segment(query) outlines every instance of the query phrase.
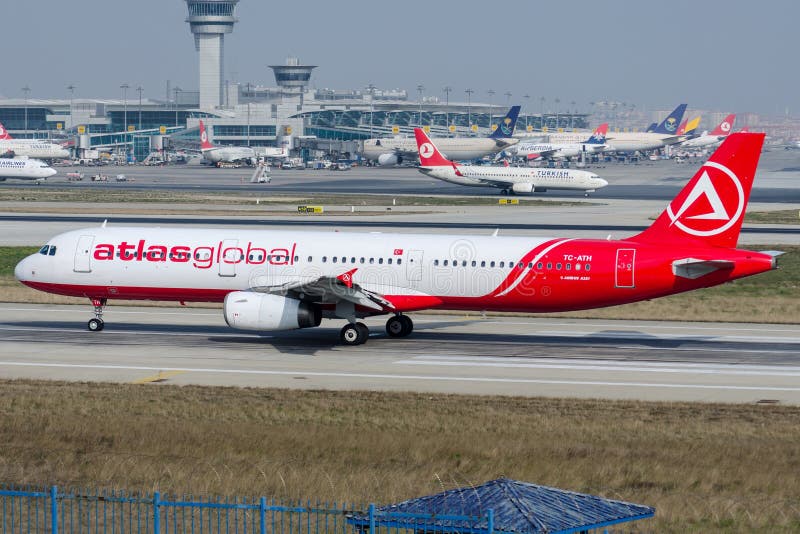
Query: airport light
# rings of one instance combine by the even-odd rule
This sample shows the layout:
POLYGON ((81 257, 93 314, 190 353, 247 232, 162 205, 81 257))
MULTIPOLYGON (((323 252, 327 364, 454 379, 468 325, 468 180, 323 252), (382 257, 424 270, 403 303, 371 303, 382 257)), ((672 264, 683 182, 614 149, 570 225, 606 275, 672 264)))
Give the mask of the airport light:
POLYGON ((526 110, 525 118, 526 124, 526 132, 528 128, 528 112, 530 97, 529 93, 522 96, 526 101, 526 106, 525 104, 526 110))
POLYGON ((448 135, 450 135, 449 112, 449 95, 452 90, 451 86, 446 86, 442 89, 446 96, 446 125, 448 133, 448 135))
POLYGON ((369 128, 370 132, 370 139, 374 138, 373 137, 373 126, 374 104, 374 95, 376 87, 371 83, 366 87, 370 95, 370 124, 369 128))
POLYGON ((139 98, 138 121, 138 130, 142 130, 142 98, 143 88, 140 84, 136 90, 138 92, 139 98))
POLYGON ((25 96, 24 116, 25 124, 25 131, 27 137, 28 123, 28 97, 31 90, 29 86, 27 85, 21 89, 25 96))
POLYGON ((560 100, 559 98, 555 98, 554 103, 555 101, 556 117, 556 121, 555 128, 556 126, 556 131, 558 131, 559 125, 559 106, 560 100))
POLYGON ((471 96, 474 92, 474 90, 470 88, 469 88, 464 91, 467 95, 468 113, 468 127, 471 133, 472 122, 471 124, 471 96))
POLYGON ((419 127, 422 128, 422 95, 425 88, 422 84, 417 85, 417 90, 419 94, 419 99, 418 103, 419 107, 419 127))
POLYGON ((73 113, 74 97, 74 92, 76 88, 75 84, 70 84, 67 88, 70 92, 70 127, 72 127, 74 123, 73 113))
POLYGON ((489 107, 490 111, 489 126, 489 130, 490 134, 492 133, 493 115, 492 100, 495 93, 494 89, 490 89, 486 92, 489 94, 489 107))
POLYGON ((571 130, 572 129, 574 129, 574 117, 577 111, 576 107, 576 103, 573 99, 573 101, 571 101, 572 113, 570 119, 571 130))
POLYGON ((540 129, 543 129, 545 126, 545 122, 544 107, 546 99, 543 95, 541 98, 540 96, 540 102, 541 118, 540 129))
POLYGON ((174 96, 175 112, 175 125, 177 128, 179 119, 178 118, 178 93, 182 91, 182 89, 178 86, 177 85, 174 89, 175 97, 174 96))

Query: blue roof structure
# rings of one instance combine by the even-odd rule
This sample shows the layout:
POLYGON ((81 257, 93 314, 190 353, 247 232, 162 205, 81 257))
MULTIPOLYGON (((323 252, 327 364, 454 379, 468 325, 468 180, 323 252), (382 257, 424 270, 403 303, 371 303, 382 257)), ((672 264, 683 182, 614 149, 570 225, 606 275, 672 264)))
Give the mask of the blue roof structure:
MULTIPOLYGON (((432 532, 461 532, 497 534, 569 533, 585 531, 624 522, 652 517, 656 510, 651 507, 543 486, 501 478, 476 487, 460 488, 376 509, 372 520, 376 526, 411 529, 432 532)), ((365 528, 370 522, 369 516, 357 515, 348 519, 351 523, 365 528)))

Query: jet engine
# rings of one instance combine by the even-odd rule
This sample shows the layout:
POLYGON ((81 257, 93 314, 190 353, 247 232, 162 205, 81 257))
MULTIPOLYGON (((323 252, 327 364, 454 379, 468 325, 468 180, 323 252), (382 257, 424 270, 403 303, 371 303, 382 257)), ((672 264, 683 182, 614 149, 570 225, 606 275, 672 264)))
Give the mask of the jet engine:
POLYGON ((322 314, 319 306, 283 296, 252 292, 237 291, 227 294, 224 303, 224 317, 228 325, 234 329, 258 331, 269 331, 288 330, 319 326, 322 314))
POLYGON ((388 154, 382 154, 379 156, 377 161, 380 166, 391 166, 396 165, 402 163, 402 157, 393 153, 388 154))
POLYGON ((531 183, 513 183, 511 189, 514 193, 525 194, 531 194, 534 190, 534 185, 531 183))

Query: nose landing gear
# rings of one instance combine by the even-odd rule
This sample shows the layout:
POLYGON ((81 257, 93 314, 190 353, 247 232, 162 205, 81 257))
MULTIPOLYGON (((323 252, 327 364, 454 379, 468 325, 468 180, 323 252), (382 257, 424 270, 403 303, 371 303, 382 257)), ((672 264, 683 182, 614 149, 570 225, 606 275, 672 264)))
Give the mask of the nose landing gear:
POLYGON ((87 324, 88 330, 93 332, 102 331, 104 327, 104 322, 102 318, 104 305, 105 306, 108 299, 102 298, 92 298, 91 302, 94 308, 94 313, 95 317, 89 320, 87 324))

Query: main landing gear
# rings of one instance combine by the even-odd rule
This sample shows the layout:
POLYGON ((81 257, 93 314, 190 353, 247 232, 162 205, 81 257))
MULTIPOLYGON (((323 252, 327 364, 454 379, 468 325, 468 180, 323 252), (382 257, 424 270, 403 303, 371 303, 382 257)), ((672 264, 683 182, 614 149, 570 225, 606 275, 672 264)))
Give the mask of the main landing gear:
POLYGON ((102 318, 104 305, 105 306, 108 299, 102 298, 100 299, 92 298, 91 302, 94 308, 94 313, 95 317, 89 320, 87 326, 88 330, 93 332, 102 331, 104 327, 104 322, 102 318))
MULTIPOLYGON (((345 325, 340 332, 340 338, 343 344, 351 346, 359 345, 365 343, 369 337, 369 329, 363 322, 353 322, 345 325)), ((395 338, 408 336, 413 330, 413 322, 408 316, 397 314, 387 320, 386 325, 386 331, 389 337, 395 338)))

